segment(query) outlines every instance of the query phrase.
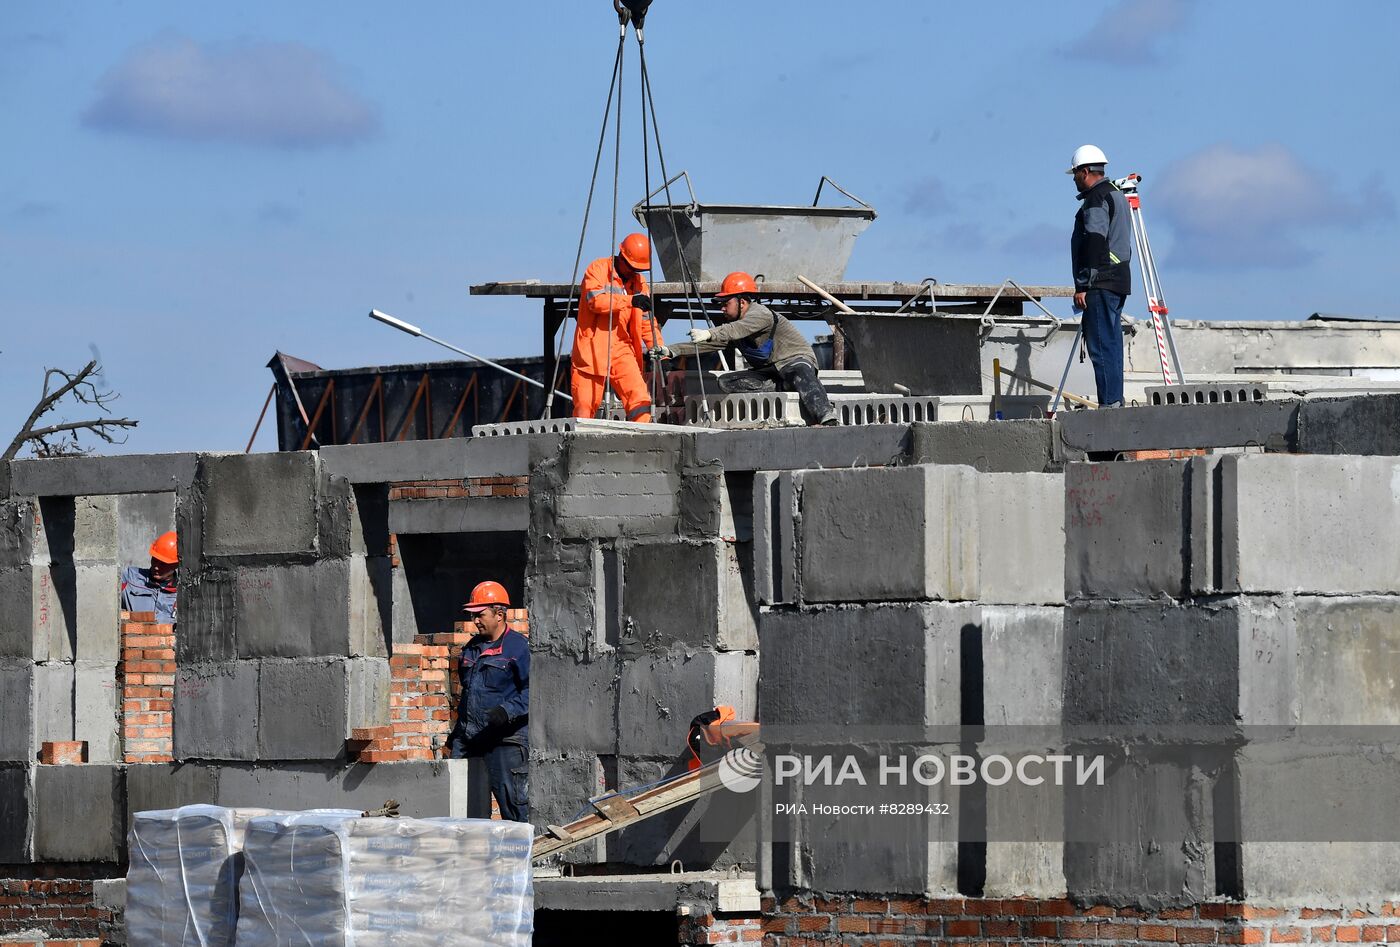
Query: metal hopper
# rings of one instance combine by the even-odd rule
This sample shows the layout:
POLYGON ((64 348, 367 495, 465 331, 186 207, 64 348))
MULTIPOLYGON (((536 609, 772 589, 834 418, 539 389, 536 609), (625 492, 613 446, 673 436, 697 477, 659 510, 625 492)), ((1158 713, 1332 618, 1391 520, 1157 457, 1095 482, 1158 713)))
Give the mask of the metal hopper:
POLYGON ((857 236, 877 217, 876 210, 823 175, 812 206, 786 206, 701 204, 696 198, 687 172, 682 171, 633 207, 634 216, 650 233, 654 250, 666 280, 679 281, 689 277, 699 281, 719 281, 730 271, 741 270, 761 276, 769 282, 794 280, 799 273, 819 282, 841 282, 857 236), (647 204, 649 199, 679 179, 684 179, 691 201, 687 204, 647 204), (824 185, 829 184, 860 206, 816 207, 824 185))

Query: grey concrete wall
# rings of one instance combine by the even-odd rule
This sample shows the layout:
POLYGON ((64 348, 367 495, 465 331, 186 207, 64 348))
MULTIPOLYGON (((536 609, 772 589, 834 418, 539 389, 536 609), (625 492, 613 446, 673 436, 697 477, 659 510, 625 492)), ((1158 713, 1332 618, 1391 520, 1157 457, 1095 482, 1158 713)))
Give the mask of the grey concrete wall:
POLYGON ((627 546, 623 559, 623 619, 636 637, 668 643, 677 642, 721 651, 754 650, 757 646, 756 608, 744 575, 739 551, 734 543, 713 540, 705 542, 641 542, 627 546))

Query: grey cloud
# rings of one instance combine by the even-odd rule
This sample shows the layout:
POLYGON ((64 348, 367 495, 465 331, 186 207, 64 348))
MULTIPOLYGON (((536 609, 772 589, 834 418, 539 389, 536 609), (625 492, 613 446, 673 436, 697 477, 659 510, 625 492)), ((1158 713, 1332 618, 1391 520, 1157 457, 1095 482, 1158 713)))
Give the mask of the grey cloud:
POLYGON ((1114 65, 1151 65, 1159 60, 1159 42, 1184 27, 1194 0, 1118 0, 1076 41, 1061 51, 1068 58, 1093 60, 1114 65))
POLYGON ((1367 193, 1366 203, 1341 193, 1324 174, 1304 166, 1288 148, 1274 143, 1250 150, 1220 143, 1191 155, 1168 167, 1157 181, 1143 181, 1144 213, 1155 209, 1172 227, 1175 235, 1171 263, 1201 269, 1248 268, 1289 268, 1305 264, 1318 254, 1322 237, 1315 228, 1353 229, 1394 216, 1394 200, 1379 188, 1379 178, 1363 189, 1348 187, 1348 193, 1367 193))
POLYGON ((82 116, 85 126, 104 131, 198 141, 224 141, 285 148, 305 148, 352 144, 374 135, 379 125, 374 109, 343 84, 336 64, 323 54, 297 43, 239 43, 208 47, 183 36, 164 36, 133 50, 101 79, 97 98, 82 116))
POLYGON ((301 214, 299 209, 291 205, 276 201, 270 201, 263 204, 256 213, 258 221, 265 224, 284 225, 293 223, 300 218, 301 214))
POLYGON ((58 204, 49 201, 27 200, 16 205, 12 211, 11 216, 21 220, 37 220, 50 217, 58 213, 58 204))
POLYGON ((953 204, 940 178, 928 177, 913 183, 907 187, 905 195, 905 208, 907 212, 933 216, 945 214, 953 209, 953 204))

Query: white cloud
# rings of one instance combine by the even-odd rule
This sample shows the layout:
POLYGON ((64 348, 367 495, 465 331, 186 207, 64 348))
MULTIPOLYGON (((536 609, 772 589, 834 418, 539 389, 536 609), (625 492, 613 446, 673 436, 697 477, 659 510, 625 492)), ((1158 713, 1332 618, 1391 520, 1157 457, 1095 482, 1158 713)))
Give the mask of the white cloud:
POLYGON ((353 144, 374 134, 379 124, 373 108, 342 83, 337 66, 325 55, 297 43, 241 43, 208 47, 186 37, 170 35, 134 49, 101 79, 98 98, 83 115, 84 124, 100 130, 179 139, 226 141, 287 148, 353 144))
POLYGON ((1322 237, 1313 231, 1320 227, 1353 228, 1393 216, 1393 204, 1377 186, 1339 191, 1324 173, 1305 167, 1291 151, 1276 143, 1249 150, 1219 143, 1189 156, 1168 167, 1157 181, 1143 181, 1144 214, 1159 213, 1172 227, 1176 237, 1171 257, 1173 263, 1200 268, 1294 267, 1305 263, 1318 254, 1322 237), (1375 195, 1366 205, 1350 197, 1353 192, 1375 195))
POLYGON ((1159 61, 1159 42, 1181 29, 1187 21, 1193 0, 1120 0, 1111 7, 1074 43, 1062 51, 1068 58, 1093 60, 1118 65, 1148 65, 1159 61))

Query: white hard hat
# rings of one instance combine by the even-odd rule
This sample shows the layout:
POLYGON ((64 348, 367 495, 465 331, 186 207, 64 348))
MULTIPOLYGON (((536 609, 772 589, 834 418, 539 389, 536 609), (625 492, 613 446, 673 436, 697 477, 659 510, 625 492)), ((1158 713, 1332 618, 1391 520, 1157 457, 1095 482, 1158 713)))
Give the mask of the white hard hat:
POLYGON ((1106 165, 1108 160, 1103 151, 1095 145, 1087 144, 1077 148, 1073 154, 1070 167, 1066 173, 1072 173, 1076 168, 1086 165, 1106 165))

